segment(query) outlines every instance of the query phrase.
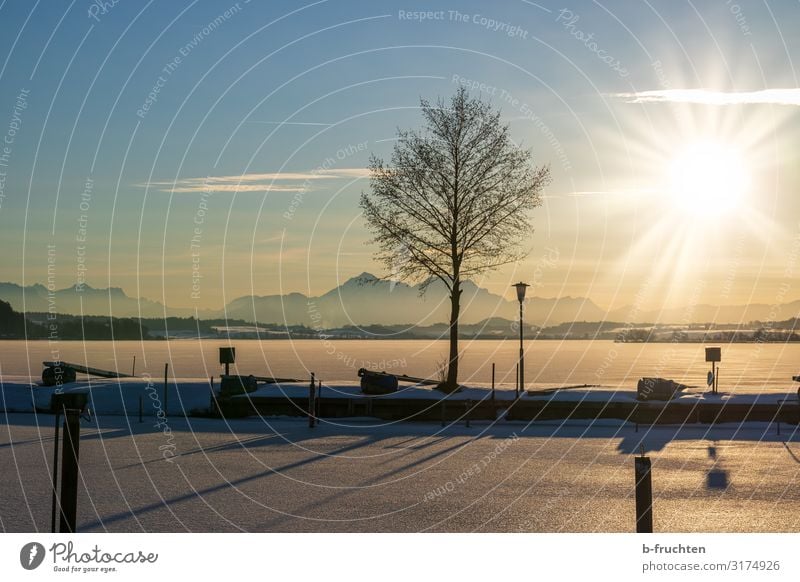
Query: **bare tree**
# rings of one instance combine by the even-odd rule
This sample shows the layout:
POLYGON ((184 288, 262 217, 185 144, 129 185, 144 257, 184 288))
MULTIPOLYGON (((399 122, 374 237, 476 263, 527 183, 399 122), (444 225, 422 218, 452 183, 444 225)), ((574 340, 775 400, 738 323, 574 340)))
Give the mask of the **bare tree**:
POLYGON ((465 88, 460 88, 448 104, 440 99, 435 105, 421 99, 425 128, 423 132, 399 130, 389 166, 375 156, 370 159, 371 194, 362 193, 360 205, 379 249, 377 257, 404 280, 422 283, 423 290, 434 280, 440 280, 450 293, 451 307, 449 331, 450 344, 447 377, 442 388, 451 391, 458 388, 458 325, 460 309, 461 283, 476 275, 523 258, 530 251, 521 245, 532 232, 531 211, 540 204, 540 192, 550 179, 549 167, 536 167, 532 164, 530 151, 520 148, 511 139, 508 125, 501 124, 499 111, 494 111, 489 104, 469 95, 465 88))

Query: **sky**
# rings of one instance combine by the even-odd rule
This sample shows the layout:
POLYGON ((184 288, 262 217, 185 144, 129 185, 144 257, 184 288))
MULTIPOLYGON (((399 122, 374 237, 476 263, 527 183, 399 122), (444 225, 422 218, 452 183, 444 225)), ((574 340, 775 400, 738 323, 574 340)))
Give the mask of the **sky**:
POLYGON ((796 146, 800 120, 800 5, 796 2, 646 0, 642 2, 368 2, 156 2, 75 0, 56 3, 4 0, 0 6, 0 280, 24 284, 111 286, 176 307, 217 308, 239 296, 297 292, 318 296, 363 271, 386 274, 375 260, 357 200, 369 187, 367 166, 370 155, 389 158, 398 129, 421 128, 420 99, 449 98, 461 84, 500 110, 516 142, 531 150, 535 165, 550 165, 552 178, 532 219, 536 230, 527 242, 528 258, 480 277, 477 284, 512 299, 514 281, 529 281, 536 296, 585 296, 604 308, 650 309, 693 304, 782 303, 800 298, 795 280, 800 269, 800 149, 796 146))

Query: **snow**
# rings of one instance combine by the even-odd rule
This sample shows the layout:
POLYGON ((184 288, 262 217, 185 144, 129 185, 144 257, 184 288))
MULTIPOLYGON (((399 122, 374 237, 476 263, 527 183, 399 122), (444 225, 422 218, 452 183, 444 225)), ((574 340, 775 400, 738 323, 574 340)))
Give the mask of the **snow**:
MULTIPOLYGON (((63 386, 63 392, 88 392, 89 406, 95 414, 116 415, 138 415, 140 397, 146 412, 151 408, 164 410, 164 379, 122 378, 118 379, 83 379, 63 386)), ((623 387, 605 386, 586 386, 572 387, 555 384, 534 385, 521 398, 554 402, 586 402, 631 403, 636 401, 636 392, 623 387), (535 392, 549 390, 543 394, 535 392)), ((27 377, 6 377, 0 381, 0 409, 9 412, 33 412, 34 408, 47 409, 55 387, 38 386, 27 377)), ((210 386, 207 378, 169 379, 167 399, 168 415, 182 415, 207 411, 210 405, 210 386)), ((712 394, 704 388, 689 388, 670 402, 682 404, 709 403, 750 404, 777 404, 783 401, 798 403, 795 393, 757 392, 727 392, 712 394)), ((375 399, 399 400, 412 399, 419 400, 478 401, 490 398, 490 389, 484 386, 463 388, 458 393, 446 394, 429 386, 401 384, 398 392, 368 396, 375 399)), ((307 398, 309 390, 308 382, 261 385, 255 392, 233 396, 240 399, 255 399, 264 397, 307 398)), ((361 392, 360 385, 350 382, 333 382, 322 384, 323 398, 355 399, 369 397, 361 392)), ((494 397, 498 401, 512 401, 515 395, 513 390, 497 390, 494 397)), ((663 401, 649 401, 648 405, 656 406, 663 405, 663 401)), ((219 384, 215 382, 215 391, 219 391, 219 384)))
MULTIPOLYGON (((61 390, 65 393, 76 392, 85 392, 89 394, 89 407, 95 414, 108 415, 138 415, 140 397, 145 413, 152 409, 160 409, 171 415, 189 414, 193 411, 206 411, 209 407, 211 393, 208 379, 169 379, 166 398, 168 409, 165 409, 164 380, 134 378, 102 379, 86 379, 63 385, 61 390)), ((2 398, 0 402, 6 412, 33 412, 35 408, 41 410, 49 408, 51 398, 57 387, 39 386, 25 378, 9 378, 2 381, 2 398)))

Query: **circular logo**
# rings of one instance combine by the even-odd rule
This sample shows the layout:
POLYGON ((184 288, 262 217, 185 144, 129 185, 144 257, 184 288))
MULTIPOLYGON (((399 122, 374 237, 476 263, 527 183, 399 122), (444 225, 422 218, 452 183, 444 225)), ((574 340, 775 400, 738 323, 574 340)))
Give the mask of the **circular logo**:
POLYGON ((31 542, 24 545, 20 552, 20 562, 23 568, 27 570, 33 570, 40 566, 45 557, 45 549, 42 544, 35 542, 31 542))

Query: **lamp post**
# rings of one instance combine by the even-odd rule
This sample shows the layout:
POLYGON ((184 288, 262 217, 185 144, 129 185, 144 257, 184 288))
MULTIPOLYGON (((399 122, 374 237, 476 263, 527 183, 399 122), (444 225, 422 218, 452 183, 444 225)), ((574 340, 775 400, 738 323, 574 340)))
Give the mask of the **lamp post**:
POLYGON ((520 305, 519 312, 519 330, 520 336, 519 359, 519 377, 517 398, 524 389, 524 361, 523 340, 524 336, 523 327, 523 303, 525 298, 526 290, 529 285, 520 281, 519 283, 512 285, 516 288, 517 296, 520 305))

